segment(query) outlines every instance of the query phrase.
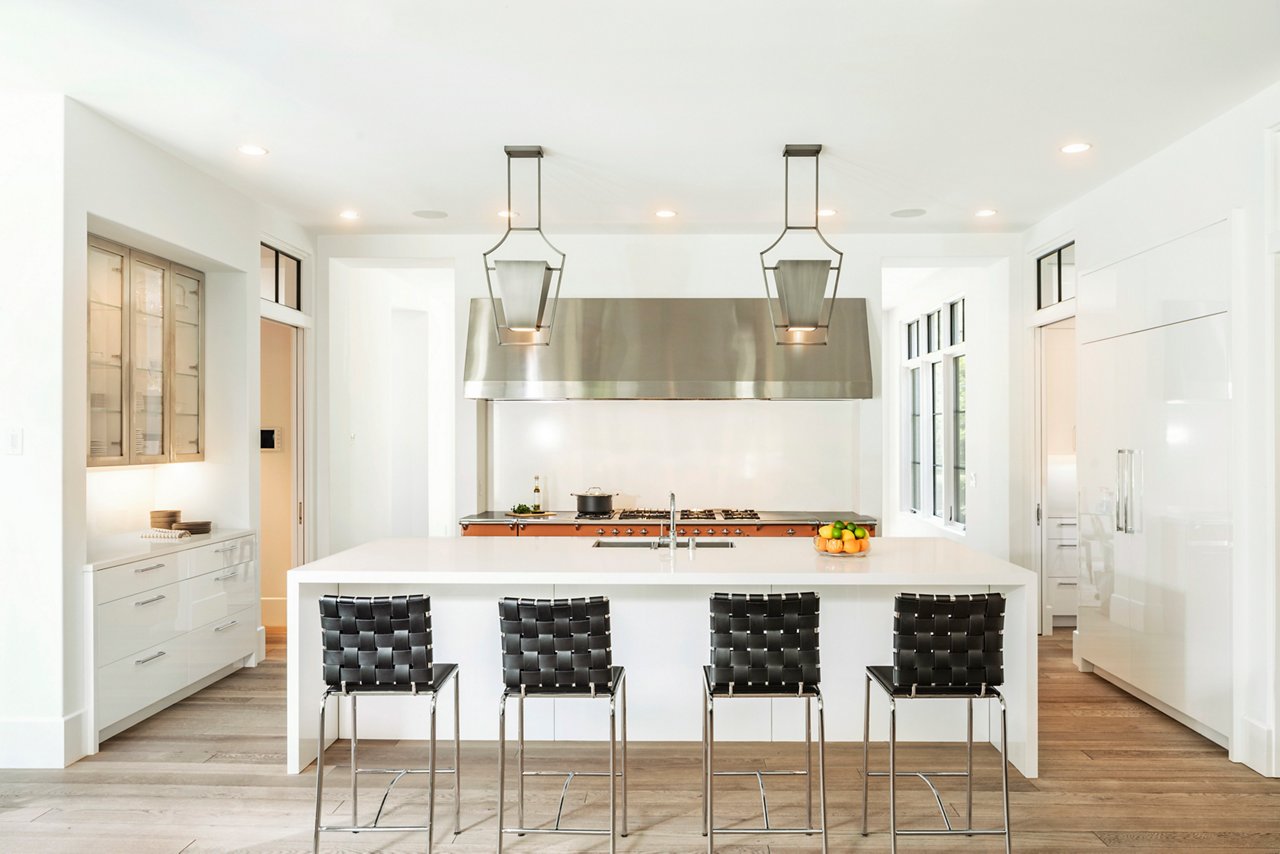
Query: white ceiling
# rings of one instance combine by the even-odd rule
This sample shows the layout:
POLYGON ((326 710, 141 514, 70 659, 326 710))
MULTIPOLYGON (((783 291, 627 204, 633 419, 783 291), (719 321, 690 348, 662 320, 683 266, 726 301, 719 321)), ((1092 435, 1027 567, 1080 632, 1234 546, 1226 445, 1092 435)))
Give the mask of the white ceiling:
POLYGON ((823 225, 828 231, 1011 230, 1023 228, 1280 78, 1280 0, 649 0, 639 3, 580 0, 433 2, 429 0, 112 0, 6 0, 0 4, 0 87, 63 91, 199 167, 319 230, 495 232, 505 199, 503 144, 544 145, 544 219, 548 231, 768 232, 780 227, 784 143, 823 142, 823 204, 840 211, 823 225), (256 161, 235 153, 236 146, 252 140, 272 152, 256 161), (1057 148, 1076 139, 1094 143, 1093 152, 1068 158, 1057 148), (430 222, 410 215, 415 209, 445 209, 450 217, 430 222), (888 212, 912 206, 929 210, 918 219, 890 218, 888 212), (362 212, 354 225, 336 219, 344 207, 362 212), (980 221, 971 212, 989 206, 1000 214, 980 221), (680 212, 673 220, 655 220, 659 207, 680 212))

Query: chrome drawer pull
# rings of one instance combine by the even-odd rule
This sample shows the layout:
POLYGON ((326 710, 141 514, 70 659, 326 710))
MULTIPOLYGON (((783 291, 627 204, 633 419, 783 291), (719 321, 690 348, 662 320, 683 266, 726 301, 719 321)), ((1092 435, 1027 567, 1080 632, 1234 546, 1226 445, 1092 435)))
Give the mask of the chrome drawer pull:
POLYGON ((167 597, 164 593, 151 598, 139 601, 135 601, 135 606, 143 606, 163 600, 167 597))
POLYGON ((162 650, 152 655, 142 659, 135 660, 135 665, 142 665, 166 655, 166 652, 162 650))
POLYGON ((238 577, 238 570, 232 570, 231 572, 225 573, 221 575, 214 577, 214 580, 220 581, 232 579, 238 577))
POLYGON ((1077 521, 1059 521, 1055 523, 1060 527, 1065 526, 1077 526, 1077 521))
POLYGON ((166 566, 166 563, 159 563, 146 567, 134 569, 134 573, 137 574, 149 572, 166 566))
POLYGON ((238 624, 239 620, 231 620, 231 621, 215 628, 214 631, 217 632, 221 632, 234 626, 238 624))
POLYGON ((1061 549, 1068 548, 1077 548, 1077 543, 1057 543, 1057 548, 1061 549))
POLYGON ((236 543, 222 548, 212 550, 216 553, 224 553, 235 550, 239 547, 236 543))
POLYGON ((1057 584, 1061 586, 1071 587, 1078 586, 1078 581, 1058 581, 1057 584))

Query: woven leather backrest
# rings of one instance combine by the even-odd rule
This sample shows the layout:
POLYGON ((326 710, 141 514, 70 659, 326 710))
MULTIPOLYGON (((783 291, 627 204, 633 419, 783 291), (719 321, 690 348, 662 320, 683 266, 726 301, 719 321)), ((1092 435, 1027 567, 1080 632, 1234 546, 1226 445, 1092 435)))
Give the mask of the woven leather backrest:
POLYGON ((502 662, 505 686, 510 689, 609 690, 612 686, 612 666, 609 600, 604 597, 570 599, 525 599, 505 598, 498 603, 502 646, 502 662))
POLYGON ((433 660, 430 599, 421 595, 383 597, 360 597, 325 595, 319 601, 324 649, 323 654, 324 679, 329 686, 338 687, 345 683, 350 687, 380 685, 431 685, 433 660))
POLYGON ((802 685, 816 685, 819 681, 819 601, 817 593, 776 594, 714 594, 710 601, 711 659, 711 679, 714 688, 726 688, 730 686, 757 689, 773 687, 780 693, 795 691, 802 685))
POLYGON ((902 594, 895 598, 893 683, 899 687, 923 686, 971 687, 976 690, 983 686, 993 687, 1001 685, 1003 680, 1003 654, 1002 637, 1006 599, 1000 594, 951 595, 902 594))

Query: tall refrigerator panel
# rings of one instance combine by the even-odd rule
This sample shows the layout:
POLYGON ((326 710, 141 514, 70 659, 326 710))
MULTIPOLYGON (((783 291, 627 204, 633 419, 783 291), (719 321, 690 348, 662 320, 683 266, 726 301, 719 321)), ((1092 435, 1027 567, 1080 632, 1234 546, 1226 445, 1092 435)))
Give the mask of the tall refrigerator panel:
POLYGON ((1231 728, 1231 548, 1229 319, 1224 313, 1085 344, 1081 348, 1079 399, 1080 574, 1079 657, 1226 737, 1231 728))

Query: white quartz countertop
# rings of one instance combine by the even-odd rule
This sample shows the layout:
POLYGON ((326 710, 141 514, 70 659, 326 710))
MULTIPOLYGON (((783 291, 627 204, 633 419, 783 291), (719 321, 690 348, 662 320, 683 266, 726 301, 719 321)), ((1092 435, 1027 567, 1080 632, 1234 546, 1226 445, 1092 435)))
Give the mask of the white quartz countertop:
POLYGON ((649 584, 682 585, 732 584, 759 585, 785 581, 789 585, 826 586, 1020 586, 1035 583, 1035 573, 953 541, 940 538, 875 538, 867 557, 821 555, 814 551, 810 539, 745 538, 733 540, 734 548, 679 549, 673 559, 667 549, 593 548, 594 539, 575 537, 515 538, 459 537, 455 538, 390 539, 369 542, 290 570, 288 584, 381 584, 418 583, 496 585, 517 583, 626 585, 649 584))
POLYGON ((88 541, 86 571, 96 571, 126 563, 162 556, 210 543, 216 543, 254 534, 253 530, 213 528, 212 533, 173 539, 144 539, 140 532, 117 535, 88 541))

